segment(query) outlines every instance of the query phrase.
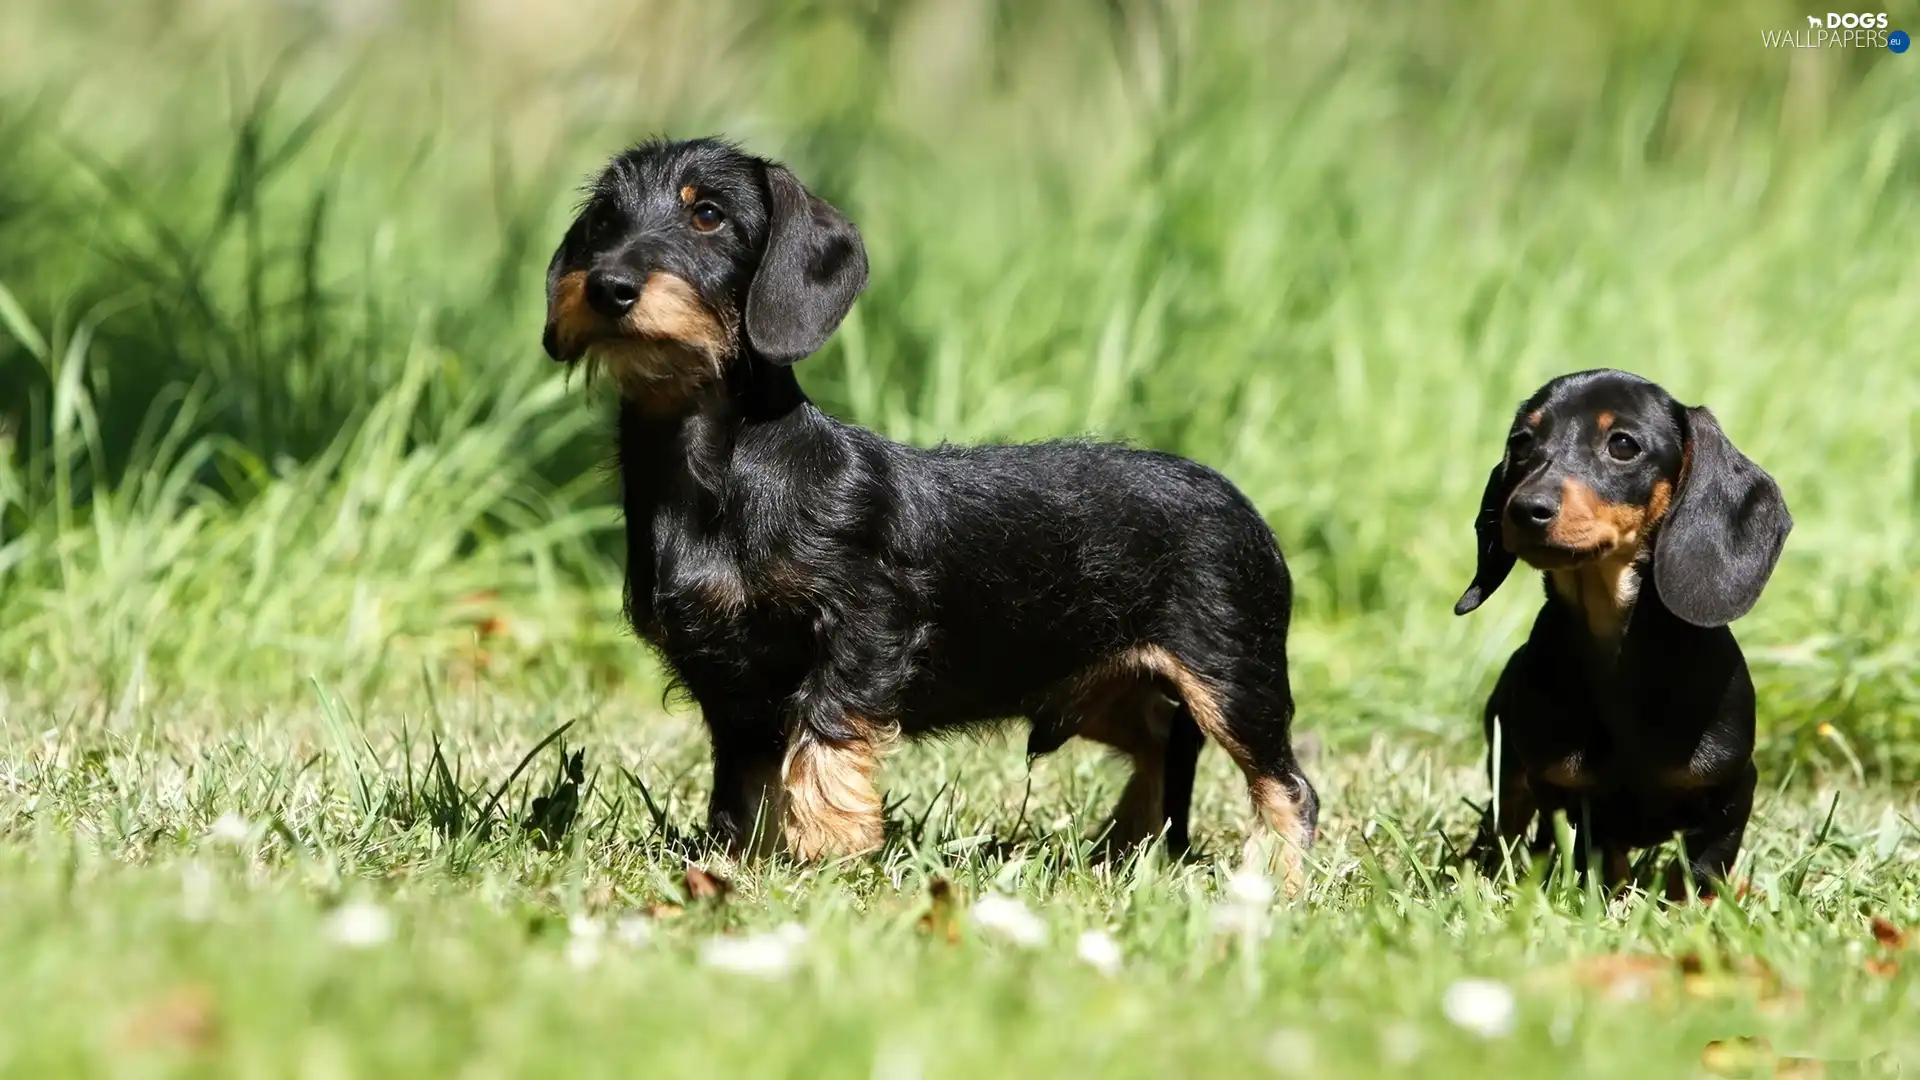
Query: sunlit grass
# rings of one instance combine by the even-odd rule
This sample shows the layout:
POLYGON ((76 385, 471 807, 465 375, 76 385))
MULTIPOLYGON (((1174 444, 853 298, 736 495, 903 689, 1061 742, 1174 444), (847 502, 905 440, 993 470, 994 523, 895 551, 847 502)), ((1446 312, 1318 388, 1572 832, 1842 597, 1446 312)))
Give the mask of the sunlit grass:
MULTIPOLYGON (((1601 1076, 1687 1073, 1707 1040, 1745 1032, 1833 1055, 1917 1051, 1895 1016, 1916 1008, 1912 975, 1874 967, 1868 917, 1920 923, 1912 784, 1920 775, 1920 386, 1911 343, 1920 339, 1920 147, 1911 56, 1764 52, 1758 34, 1805 17, 1787 4, 1566 6, 1201 3, 612 4, 80 4, 25 0, 0 14, 0 836, 10 1014, 43 1018, 0 1035, 0 1070, 28 1075, 166 1071, 518 1075, 546 1071, 869 1075, 1473 1072, 1601 1076), (1250 951, 1213 928, 1230 866, 1096 868, 1082 840, 1114 793, 1113 770, 1079 752, 1026 771, 1014 745, 915 747, 887 771, 898 838, 883 859, 829 870, 736 869, 732 899, 654 923, 644 948, 617 943, 620 919, 684 898, 683 863, 659 831, 693 829, 704 810, 703 742, 690 714, 662 711, 658 667, 624 629, 604 404, 565 384, 538 349, 541 269, 587 170, 641 134, 723 131, 783 158, 862 226, 874 284, 801 381, 832 411, 916 444, 1095 433, 1184 452, 1225 470, 1269 516, 1295 570, 1294 685, 1329 815, 1311 891, 1250 951), (1478 702, 1538 602, 1521 579, 1469 620, 1448 612, 1472 570, 1468 521, 1512 404, 1553 373, 1625 366, 1713 408, 1735 441, 1783 483, 1797 527, 1761 606, 1736 627, 1759 681, 1763 798, 1746 855, 1754 896, 1700 911, 1456 875, 1451 851, 1472 831, 1478 702), (1764 958, 1780 981, 1606 1005, 1562 966, 1608 953, 1764 958), (951 947, 916 928, 936 875, 971 899, 1002 890, 1044 917, 1049 943, 1030 954, 969 927, 951 947), (806 954, 785 981, 740 982, 700 963, 710 936, 804 925, 806 954), (1481 1041, 1442 1017, 1445 987, 1473 973, 1520 994, 1514 1034, 1481 1041), (559 743, 522 757, 563 724, 587 783, 557 851, 519 827, 559 774, 559 743), (358 951, 330 939, 334 907, 352 900, 391 914, 392 939, 358 951), (1074 958, 1078 934, 1111 927, 1125 958, 1116 982, 1074 958), (606 917, 599 964, 575 967, 570 917, 606 917)), ((1224 761, 1210 754, 1196 812, 1209 851, 1231 852, 1245 813, 1224 761)))

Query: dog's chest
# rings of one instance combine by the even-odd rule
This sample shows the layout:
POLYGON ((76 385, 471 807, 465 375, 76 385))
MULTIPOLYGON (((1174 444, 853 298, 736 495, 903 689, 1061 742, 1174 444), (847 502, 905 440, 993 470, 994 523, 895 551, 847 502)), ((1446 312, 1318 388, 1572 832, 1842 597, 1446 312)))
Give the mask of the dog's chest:
POLYGON ((1564 792, 1585 794, 1609 792, 1649 795, 1707 788, 1719 783, 1737 762, 1708 732, 1686 736, 1664 723, 1656 710, 1640 710, 1621 703, 1610 709, 1601 709, 1598 702, 1580 721, 1538 728, 1521 737, 1515 749, 1533 779, 1564 792))
POLYGON ((774 558, 744 563, 724 536, 699 541, 681 534, 649 551, 630 551, 629 588, 634 628, 661 652, 682 678, 694 682, 713 680, 742 688, 797 679, 811 661, 814 626, 819 616, 819 601, 808 584, 811 579, 788 560, 774 558))

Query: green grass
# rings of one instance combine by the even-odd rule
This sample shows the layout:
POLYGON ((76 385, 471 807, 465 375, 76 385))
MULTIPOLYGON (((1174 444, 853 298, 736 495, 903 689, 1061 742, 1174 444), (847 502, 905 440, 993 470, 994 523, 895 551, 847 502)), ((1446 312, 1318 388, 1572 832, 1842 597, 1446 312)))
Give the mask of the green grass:
POLYGON ((1797 6, 1305 3, 679 3, 262 5, 19 1, 0 16, 0 948, 10 960, 0 1071, 21 1075, 520 1075, 543 1072, 909 1076, 1200 1073, 1694 1075, 1708 1040, 1765 1034, 1781 1054, 1919 1062, 1920 981, 1869 935, 1870 917, 1920 926, 1920 261, 1920 139, 1914 54, 1767 52, 1759 33, 1802 23, 1797 6), (654 922, 644 946, 604 938, 590 967, 569 923, 685 903, 682 858, 661 836, 639 784, 677 830, 698 823, 706 783, 696 716, 662 706, 660 671, 619 625, 618 521, 610 506, 604 405, 565 385, 538 349, 540 271, 581 177, 611 149, 651 131, 728 132, 791 163, 862 225, 874 284, 802 382, 829 409, 915 443, 1098 433, 1184 452, 1228 472, 1272 520, 1298 578, 1294 679, 1328 817, 1305 899, 1275 908, 1253 942, 1213 929, 1246 813, 1226 761, 1209 753, 1196 815, 1208 861, 1094 868, 1084 838, 1119 787, 1115 767, 1079 749, 1025 771, 1016 738, 907 749, 885 772, 900 836, 882 858, 828 869, 722 867, 733 895, 654 922), (1797 527, 1761 606, 1737 627, 1760 684, 1763 790, 1742 868, 1753 893, 1703 910, 1589 895, 1565 880, 1488 882, 1453 867, 1481 798, 1475 709, 1536 603, 1519 579, 1471 620, 1448 612, 1472 571, 1468 521, 1512 403, 1556 372, 1630 367, 1715 410, 1736 442, 1783 483, 1797 527), (1041 913, 1049 943, 1027 951, 960 917, 957 944, 917 927, 936 875, 972 902, 1003 890, 1041 913), (791 921, 809 938, 793 972, 762 981, 703 965, 705 942, 791 921), (518 826, 558 774, 560 742, 520 759, 566 723, 588 773, 578 815, 554 850, 518 826), (1611 1001, 1595 956, 1723 959, 1737 972, 1611 1001), (1519 995, 1513 1033, 1483 1040, 1444 1018, 1445 988, 1466 975, 1501 980, 1519 995), (328 936, 335 907, 364 900, 393 916, 391 941, 350 950, 328 936), (1111 927, 1126 956, 1116 980, 1073 958, 1077 934, 1111 927))

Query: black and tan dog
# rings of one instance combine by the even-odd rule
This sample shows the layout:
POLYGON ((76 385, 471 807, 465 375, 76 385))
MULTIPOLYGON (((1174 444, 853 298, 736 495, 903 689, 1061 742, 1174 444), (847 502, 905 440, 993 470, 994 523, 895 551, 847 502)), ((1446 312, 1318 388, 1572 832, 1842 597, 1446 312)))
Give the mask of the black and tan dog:
POLYGON ((1728 624, 1753 608, 1776 563, 1792 524, 1776 482, 1734 447, 1707 408, 1687 408, 1646 379, 1616 371, 1590 371, 1555 378, 1518 408, 1502 459, 1489 476, 1475 525, 1479 568, 1454 611, 1471 613, 1502 583, 1518 557, 1545 574, 1546 605, 1498 680, 1483 713, 1497 804, 1482 829, 1483 852, 1520 836, 1538 813, 1537 851, 1552 846, 1551 813, 1561 809, 1584 833, 1589 850, 1603 854, 1610 884, 1626 877, 1630 850, 1681 837, 1694 881, 1706 892, 1729 874, 1739 849, 1754 795, 1755 694, 1746 664, 1728 624))
POLYGON ((1290 871, 1314 836, 1318 802, 1292 753, 1286 645, 1292 585, 1272 532, 1248 501, 1217 472, 1167 454, 1080 443, 916 450, 829 417, 807 400, 790 366, 825 344, 867 282, 865 247, 852 223, 779 166, 715 140, 646 143, 617 156, 599 176, 549 266, 546 351, 558 361, 587 361, 619 387, 618 452, 628 539, 627 613, 701 707, 711 738, 715 776, 708 828, 733 846, 782 837, 791 854, 810 859, 874 850, 884 837, 876 764, 887 741, 1023 716, 1031 720, 1030 754, 1048 753, 1075 735, 1112 745, 1131 759, 1134 772, 1114 814, 1112 837, 1126 843, 1164 834, 1170 849, 1185 849, 1195 764, 1206 737, 1222 745, 1242 769, 1261 817, 1282 839, 1290 871))

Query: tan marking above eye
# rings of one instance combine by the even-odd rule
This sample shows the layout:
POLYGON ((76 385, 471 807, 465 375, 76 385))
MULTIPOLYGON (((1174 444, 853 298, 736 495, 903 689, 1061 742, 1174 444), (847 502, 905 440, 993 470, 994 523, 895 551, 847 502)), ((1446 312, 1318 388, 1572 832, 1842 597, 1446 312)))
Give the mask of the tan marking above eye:
POLYGON ((693 185, 684 185, 678 193, 683 204, 690 205, 696 200, 698 193, 698 189, 693 185))
POLYGON ((1596 427, 1601 432, 1607 432, 1612 426, 1615 421, 1615 415, 1609 411, 1602 411, 1596 417, 1596 427))
POLYGON ((1544 416, 1544 410, 1537 409, 1526 415, 1526 422, 1528 426, 1532 427, 1540 424, 1544 416))

